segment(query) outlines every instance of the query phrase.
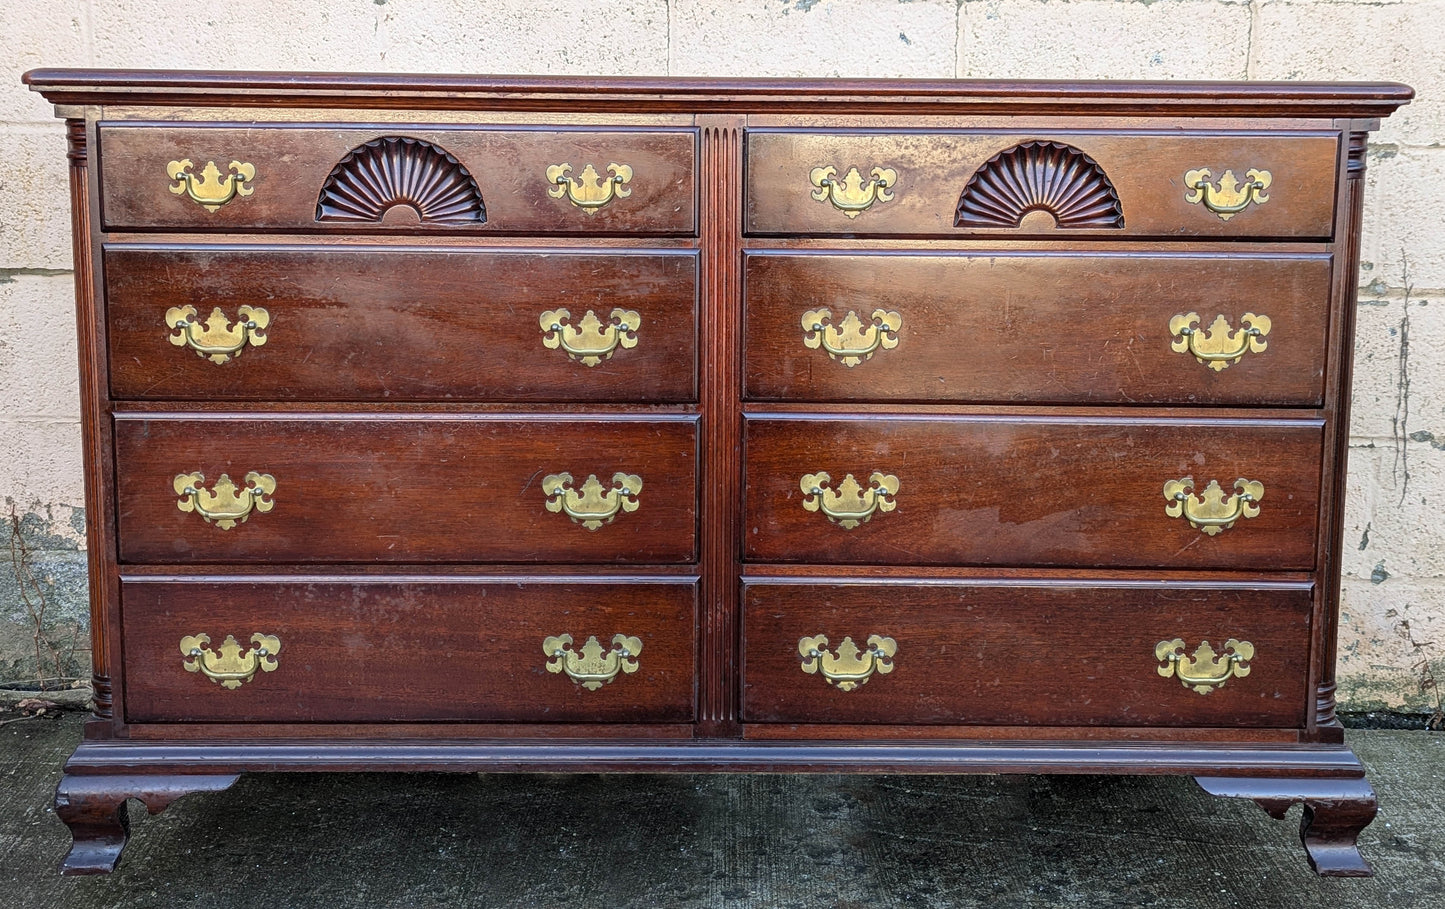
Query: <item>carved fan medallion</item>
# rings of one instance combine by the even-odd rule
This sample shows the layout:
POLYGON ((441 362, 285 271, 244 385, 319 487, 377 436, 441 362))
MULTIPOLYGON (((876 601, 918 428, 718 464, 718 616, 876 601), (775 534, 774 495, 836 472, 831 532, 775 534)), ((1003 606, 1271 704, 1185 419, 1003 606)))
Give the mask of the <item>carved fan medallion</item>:
POLYGON ((486 223, 486 213, 479 188, 470 173, 454 156, 431 142, 404 136, 383 136, 353 149, 336 165, 324 183, 318 199, 316 220, 323 222, 381 222, 389 210, 401 205, 413 209, 423 224, 470 225, 486 223))
POLYGON ((1000 152, 980 167, 969 180, 960 196, 955 219, 955 227, 1018 228, 1029 213, 1042 210, 1052 216, 1057 228, 1123 229, 1124 219, 1119 198, 1103 169, 1081 150, 1059 142, 1030 141, 1000 152))

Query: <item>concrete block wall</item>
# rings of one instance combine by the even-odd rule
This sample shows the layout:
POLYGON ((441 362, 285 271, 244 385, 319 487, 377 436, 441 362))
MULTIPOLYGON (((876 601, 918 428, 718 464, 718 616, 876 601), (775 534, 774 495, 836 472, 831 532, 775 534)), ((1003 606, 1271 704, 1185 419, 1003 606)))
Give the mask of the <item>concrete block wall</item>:
POLYGON ((1390 79, 1412 83, 1420 96, 1374 136, 1370 150, 1346 551, 1340 699, 1345 710, 1433 710, 1438 694, 1420 684, 1432 671, 1445 675, 1445 531, 1434 512, 1445 504, 1445 73, 1445 2, 1432 0, 623 0, 267 0, 236 16, 225 6, 142 0, 9 0, 0 9, 0 226, 0 504, 7 512, 0 534, 14 538, 7 511, 13 506, 29 555, 18 578, 7 546, 0 546, 0 680, 34 674, 33 627, 20 593, 46 596, 48 635, 61 641, 84 616, 83 521, 64 142, 47 104, 18 85, 20 72, 41 65, 521 73, 1016 78, 1273 79, 1390 79))

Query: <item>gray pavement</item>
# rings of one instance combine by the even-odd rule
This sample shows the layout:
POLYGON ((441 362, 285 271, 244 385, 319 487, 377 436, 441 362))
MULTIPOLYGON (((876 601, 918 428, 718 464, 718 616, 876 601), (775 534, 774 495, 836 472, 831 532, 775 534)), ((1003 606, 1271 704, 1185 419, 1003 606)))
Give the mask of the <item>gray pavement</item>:
POLYGON ((61 763, 80 738, 80 714, 0 726, 0 908, 28 909, 112 907, 319 909, 391 907, 609 907, 745 907, 829 909, 872 907, 1208 907, 1442 909, 1445 897, 1445 733, 1352 730, 1349 739, 1369 768, 1383 808, 1361 842, 1378 875, 1370 880, 1321 880, 1310 874, 1296 836, 1298 809, 1285 822, 1275 822, 1249 802, 1209 798, 1185 777, 612 776, 332 774, 247 776, 225 793, 189 795, 155 818, 132 803, 132 837, 119 870, 108 877, 60 878, 55 868, 70 838, 49 807, 61 763))

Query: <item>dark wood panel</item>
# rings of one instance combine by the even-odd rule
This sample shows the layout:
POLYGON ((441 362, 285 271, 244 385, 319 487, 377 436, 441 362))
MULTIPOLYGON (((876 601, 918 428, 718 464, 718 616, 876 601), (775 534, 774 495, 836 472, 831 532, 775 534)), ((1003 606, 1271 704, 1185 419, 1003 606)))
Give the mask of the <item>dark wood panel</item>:
MULTIPOLYGON (((108 247, 105 256, 112 392, 117 398, 229 400, 460 400, 596 402, 600 401, 695 401, 697 260, 692 252, 508 251, 292 247, 166 247, 108 247), (219 364, 171 341, 181 333, 166 326, 167 311, 189 305, 197 311, 192 321, 204 322, 216 306, 234 326, 241 306, 263 307, 269 318, 264 346, 243 346, 238 355, 219 364), (590 366, 556 346, 558 332, 544 333, 539 317, 558 308, 568 310, 566 325, 576 328, 590 311, 605 325, 615 308, 637 313, 634 347, 615 346, 612 356, 590 366)), ((571 343, 584 346, 605 341, 593 332, 571 343)))
POLYGON ((279 229, 317 231, 357 230, 456 231, 691 234, 696 232, 694 170, 696 139, 693 130, 543 129, 391 124, 351 127, 263 123, 217 125, 175 124, 129 125, 103 124, 100 129, 101 199, 105 228, 180 228, 192 230, 279 229), (475 182, 485 209, 485 222, 454 224, 419 223, 414 210, 402 204, 388 210, 380 223, 317 221, 318 198, 330 173, 352 151, 374 139, 399 136, 431 142, 458 160, 475 182), (231 200, 213 212, 169 189, 168 162, 189 158, 198 174, 209 160, 224 171, 232 160, 255 165, 254 194, 231 200), (551 198, 547 168, 565 163, 572 166, 571 176, 579 179, 589 163, 605 178, 612 163, 631 166, 630 194, 588 213, 565 198, 551 198))
POLYGON ((1070 403, 1316 405, 1322 400, 1331 257, 1189 253, 1172 255, 1079 253, 1066 255, 1010 254, 993 251, 956 254, 750 254, 746 260, 746 389, 752 399, 1070 403), (1221 314, 1236 332, 1248 312, 1271 320, 1263 352, 1248 352, 1219 371, 1172 347, 1171 319, 1194 312, 1201 317, 1194 327, 1205 330, 1221 314), (875 341, 896 340, 896 346, 851 359, 830 354, 819 334, 803 328, 803 314, 828 309, 834 345, 865 350, 875 341), (879 309, 900 317, 899 329, 879 338, 872 314, 879 309), (850 311, 862 324, 863 338, 838 334, 850 311))
POLYGON ((1309 584, 1287 589, 1172 589, 1149 585, 1103 589, 1086 586, 1011 587, 951 584, 744 584, 744 720, 751 722, 893 723, 1166 726, 1300 726, 1305 718, 1311 595, 1309 584), (1190 655, 1206 639, 1220 652, 1230 637, 1256 646, 1249 674, 1201 694, 1157 672, 1156 644, 1182 638, 1190 655), (891 673, 875 675, 847 692, 801 669, 800 638, 825 635, 834 653, 846 635, 862 650, 871 634, 896 641, 891 673))
POLYGON ((383 722, 420 720, 566 722, 679 722, 693 717, 695 661, 696 584, 686 581, 623 584, 566 582, 454 581, 259 582, 239 576, 198 582, 130 579, 123 584, 127 718, 132 722, 383 722), (273 671, 260 671, 232 691, 187 668, 178 644, 183 636, 208 635, 213 650, 230 634, 248 650, 254 633, 275 636, 280 642, 273 671), (593 635, 609 650, 617 633, 641 639, 635 670, 589 691, 564 674, 549 672, 543 640, 569 633, 577 651, 593 635))
POLYGON ((1148 420, 1003 417, 788 419, 773 416, 746 419, 746 491, 743 555, 750 560, 812 563, 1032 565, 1258 569, 1307 569, 1313 565, 1320 479, 1321 422, 1309 420, 1148 420), (1193 476, 1199 493, 1214 479, 1230 495, 1239 477, 1265 484, 1258 515, 1212 536, 1165 512, 1164 482, 1193 476), (850 529, 804 507, 802 476, 827 471, 835 491, 850 473, 864 488, 875 471, 897 478, 896 507, 850 529))
POLYGON ((391 562, 687 562, 696 559, 696 422, 690 418, 649 420, 332 417, 289 419, 228 415, 210 419, 182 416, 121 417, 116 420, 117 499, 121 560, 132 562, 391 562), (274 507, 227 531, 177 507, 175 476, 201 471, 209 490, 223 473, 238 485, 251 470, 275 477, 274 507), (608 488, 619 471, 642 479, 636 509, 593 531, 545 508, 544 476, 570 473, 579 492, 591 474, 608 488))
POLYGON ((1141 237, 1238 237, 1325 238, 1331 235, 1339 134, 1188 133, 980 132, 753 130, 748 134, 747 230, 760 234, 795 233, 849 235, 978 236, 1080 238, 1141 237), (1019 228, 955 227, 956 207, 971 176, 992 157, 1022 143, 1038 140, 1069 145, 1097 164, 1112 187, 1122 211, 1123 228, 1058 228, 1045 213, 1031 214, 1019 228), (1228 168, 1241 183, 1250 169, 1268 170, 1272 175, 1267 201, 1224 220, 1201 205, 1186 202, 1185 173, 1208 168, 1216 182, 1228 168), (878 202, 855 218, 814 197, 810 173, 819 166, 835 166, 840 180, 855 166, 865 180, 874 167, 896 170, 891 201, 878 202))

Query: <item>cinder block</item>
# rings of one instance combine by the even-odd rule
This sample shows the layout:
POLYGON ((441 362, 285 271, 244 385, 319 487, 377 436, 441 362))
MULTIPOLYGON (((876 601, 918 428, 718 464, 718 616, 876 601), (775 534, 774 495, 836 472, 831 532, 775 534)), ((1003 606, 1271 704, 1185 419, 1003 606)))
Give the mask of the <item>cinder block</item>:
POLYGON ((1341 710, 1352 711, 1385 710, 1434 710, 1436 693, 1419 689, 1424 660, 1437 675, 1445 676, 1445 654, 1438 642, 1445 640, 1445 615, 1438 607, 1445 599, 1445 586, 1437 582, 1414 584, 1390 580, 1383 583, 1346 579, 1343 586, 1341 619, 1339 624, 1338 701, 1341 710))
POLYGON ((80 414, 73 282, 70 276, 20 276, 0 279, 0 391, 0 419, 14 420, 36 418, 78 420, 80 414))
MULTIPOLYGON (((1404 328, 1405 306, 1400 296, 1376 297, 1362 293, 1357 313, 1351 417, 1351 434, 1355 439, 1390 440, 1394 435, 1396 422, 1404 402, 1404 388, 1400 377, 1402 342, 1413 342, 1417 334, 1412 330, 1418 306, 1412 307, 1410 327, 1404 328), (1402 337, 1402 331, 1408 331, 1408 338, 1402 337)), ((1407 353, 1409 368, 1418 370, 1420 363, 1411 363, 1407 353)))
POLYGON ((727 4, 716 0, 672 0, 671 11, 670 71, 673 75, 951 78, 955 72, 956 5, 950 0, 922 0, 910 3, 883 3, 866 0, 794 0, 727 4))
POLYGON ((25 71, 39 67, 87 66, 90 62, 86 23, 88 13, 86 0, 8 0, 0 5, 0 34, 3 38, 4 53, 0 55, 0 122, 23 123, 44 123, 52 120, 53 108, 47 101, 21 84, 20 77, 25 71))
POLYGON ((7 498, 23 503, 39 502, 81 505, 84 501, 81 429, 78 421, 57 418, 52 420, 35 420, 13 421, 0 419, 0 465, 6 465, 0 472, 0 502, 7 498))
POLYGON ((70 240, 70 201, 69 178, 63 127, 58 120, 45 125, 12 126, 3 132, 6 154, 0 157, 0 269, 69 269, 73 267, 70 240))
POLYGON ((1365 201, 1360 280, 1366 285, 1376 282, 1391 288, 1404 288, 1407 269, 1409 282, 1422 293, 1445 291, 1445 230, 1440 229, 1440 212, 1445 209, 1445 148, 1416 149, 1386 146, 1376 148, 1367 161, 1365 201))
POLYGON ((1379 141, 1421 145, 1445 143, 1445 10, 1439 0, 1407 0, 1403 2, 1361 2, 1333 3, 1262 0, 1252 40, 1252 78, 1265 79, 1314 80, 1388 80, 1409 83, 1417 90, 1417 99, 1383 122, 1379 141))
POLYGON ((1343 577, 1365 580, 1370 578, 1373 567, 1384 551, 1374 531, 1373 522, 1378 490, 1381 458, 1390 454, 1374 441, 1352 444, 1348 458, 1348 472, 1341 566, 1343 577))
POLYGON ((1245 79, 1251 16, 1247 4, 1213 2, 1209 0, 1173 0, 1167 3, 1121 2, 1117 0, 964 0, 961 11, 959 76, 974 78, 1135 79, 1245 79))
POLYGON ((169 0, 95 1, 96 60, 107 66, 192 67, 208 68, 511 73, 662 73, 665 69, 667 33, 666 0, 639 0, 625 4, 601 4, 584 0, 492 0, 486 3, 451 0, 384 0, 380 2, 317 3, 312 0, 278 0, 254 6, 246 15, 235 15, 226 5, 177 5, 169 0))

